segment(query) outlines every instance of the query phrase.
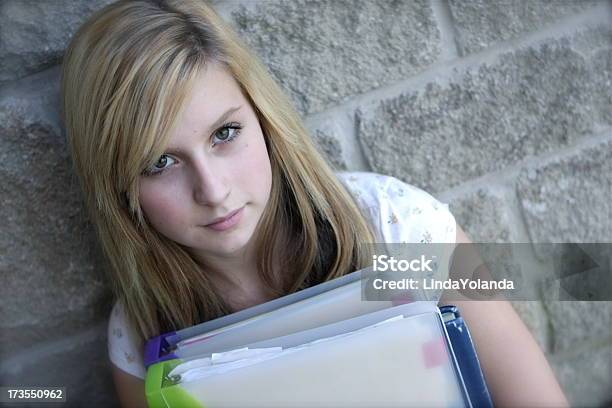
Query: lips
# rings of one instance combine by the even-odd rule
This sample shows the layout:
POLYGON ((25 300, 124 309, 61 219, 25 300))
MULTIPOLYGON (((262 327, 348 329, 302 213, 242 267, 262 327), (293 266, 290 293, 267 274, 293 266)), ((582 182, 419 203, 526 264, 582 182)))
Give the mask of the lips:
POLYGON ((210 223, 205 225, 206 226, 210 226, 215 224, 220 223, 227 220, 237 213, 242 209, 242 207, 233 211, 226 215, 227 216, 217 218, 210 223))

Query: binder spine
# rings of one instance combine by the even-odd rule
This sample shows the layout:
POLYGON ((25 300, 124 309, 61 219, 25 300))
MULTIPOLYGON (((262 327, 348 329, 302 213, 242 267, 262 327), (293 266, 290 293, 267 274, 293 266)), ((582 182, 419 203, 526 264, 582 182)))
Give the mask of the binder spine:
POLYGON ((471 404, 475 407, 493 408, 493 404, 480 365, 472 340, 469 330, 457 307, 449 305, 440 307, 440 311, 443 316, 449 314, 454 317, 450 320, 445 321, 445 326, 457 360, 471 404))
POLYGON ((174 353, 168 352, 172 345, 168 342, 168 338, 175 336, 176 332, 170 332, 150 339, 146 342, 144 354, 144 361, 145 369, 155 363, 178 358, 174 353))

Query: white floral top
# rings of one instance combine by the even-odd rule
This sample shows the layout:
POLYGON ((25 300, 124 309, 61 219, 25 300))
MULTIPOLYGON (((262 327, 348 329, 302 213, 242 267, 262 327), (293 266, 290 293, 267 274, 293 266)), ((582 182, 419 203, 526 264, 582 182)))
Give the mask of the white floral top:
MULTIPOLYGON (((369 172, 337 172, 338 178, 353 196, 373 226, 377 242, 389 243, 455 243, 456 235, 456 223, 446 204, 439 201, 425 191, 403 182, 396 178, 369 172)), ((108 346, 109 356, 112 363, 127 373, 144 379, 146 373, 143 362, 143 344, 136 341, 137 337, 132 328, 127 325, 121 302, 116 302, 110 316, 108 331, 108 346)))

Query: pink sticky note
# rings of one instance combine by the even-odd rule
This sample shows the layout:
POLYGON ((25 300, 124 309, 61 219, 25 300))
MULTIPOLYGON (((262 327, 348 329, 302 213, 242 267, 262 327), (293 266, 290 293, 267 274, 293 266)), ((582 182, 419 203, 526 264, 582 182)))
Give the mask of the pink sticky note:
POLYGON ((438 338, 440 339, 430 341, 423 344, 423 352, 424 360, 426 368, 430 368, 438 366, 443 364, 447 362, 448 357, 445 343, 443 338, 438 338))
POLYGON ((393 296, 391 299, 393 307, 394 306, 410 303, 414 302, 414 300, 407 291, 403 292, 393 296))

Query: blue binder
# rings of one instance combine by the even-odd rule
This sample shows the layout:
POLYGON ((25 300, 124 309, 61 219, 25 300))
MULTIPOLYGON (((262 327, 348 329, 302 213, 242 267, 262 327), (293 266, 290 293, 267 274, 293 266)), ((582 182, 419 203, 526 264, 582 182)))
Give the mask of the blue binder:
POLYGON ((461 316, 456 306, 449 305, 440 307, 440 311, 445 321, 445 327, 457 361, 468 395, 470 401, 474 407, 493 407, 493 405, 480 365, 471 337, 469 330, 465 322, 461 316))

